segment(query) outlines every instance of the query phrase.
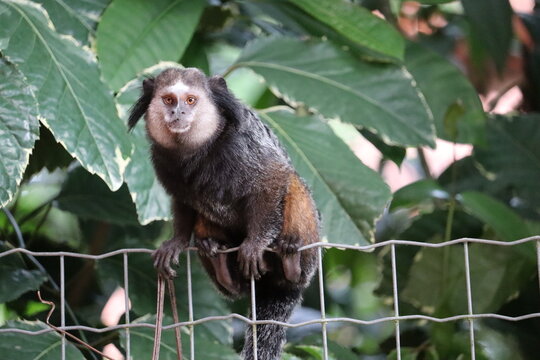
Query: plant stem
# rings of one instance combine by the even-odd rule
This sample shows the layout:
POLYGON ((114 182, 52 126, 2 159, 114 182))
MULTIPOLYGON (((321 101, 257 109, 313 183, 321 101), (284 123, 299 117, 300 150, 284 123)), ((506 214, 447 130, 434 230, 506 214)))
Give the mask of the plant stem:
POLYGON ((430 169, 425 156, 424 149, 420 147, 417 147, 417 152, 423 172, 424 172, 424 176, 429 179, 433 179, 430 169))
POLYGON ((454 215, 456 204, 456 198, 455 183, 457 178, 457 174, 456 155, 455 143, 454 141, 453 154, 453 165, 451 171, 451 182, 452 188, 450 194, 450 199, 446 224, 445 234, 444 241, 448 241, 451 240, 452 232, 452 228, 454 215))
POLYGON ((221 75, 224 79, 225 78, 237 68, 239 67, 238 64, 233 64, 225 70, 225 72, 221 75))

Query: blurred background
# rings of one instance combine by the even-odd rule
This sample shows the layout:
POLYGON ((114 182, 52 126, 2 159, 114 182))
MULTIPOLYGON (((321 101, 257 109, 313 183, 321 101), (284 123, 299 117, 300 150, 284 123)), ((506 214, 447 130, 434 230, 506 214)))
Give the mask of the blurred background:
MULTIPOLYGON (((309 183, 323 219, 323 241, 351 245, 365 245, 395 239, 434 243, 465 237, 511 241, 540 233, 540 115, 540 1, 528 0, 207 0, 35 0, 0 0, 0 250, 64 251, 95 255, 123 248, 154 248, 171 236, 169 200, 154 175, 142 122, 128 134, 125 114, 138 97, 142 80, 170 66, 198 67, 208 75, 224 75, 233 94, 259 112, 261 119, 277 134, 301 176, 309 183)), ((477 314, 494 313, 511 317, 530 315, 525 321, 475 320, 475 359, 536 359, 540 350, 540 300, 537 250, 531 242, 509 247, 475 244, 469 246, 473 311, 477 314)), ((462 244, 435 249, 397 245, 397 280, 400 315, 426 315, 443 318, 467 313, 466 276, 462 244)), ((370 253, 332 248, 324 252, 326 316, 371 320, 394 315, 390 247, 383 247, 370 253)), ((36 331, 46 328, 48 306, 37 300, 36 289, 48 300, 61 304, 60 259, 16 253, 0 257, 0 324, 3 328, 36 331)), ((66 324, 102 328, 126 322, 123 259, 121 255, 97 261, 65 257, 66 324)), ((467 319, 440 323, 423 320, 400 321, 401 359, 472 359, 467 319)), ((328 325, 330 359, 397 359, 394 322, 361 325, 345 322, 328 325)), ((154 323, 156 279, 149 254, 130 254, 128 262, 130 322, 154 323)), ((206 322, 195 327, 196 359, 237 359, 244 331, 241 322, 206 322)), ((53 360, 61 357, 60 337, 55 333, 32 336, 6 331, 0 333, 0 354, 7 359, 36 358, 45 352, 53 360)), ((248 301, 227 302, 217 294, 192 255, 194 318, 247 312, 248 301)), ((324 359, 320 325, 290 329, 283 359, 324 359)), ((118 360, 126 357, 128 344, 125 330, 112 330, 101 333, 73 330, 73 334, 118 360)), ((292 323, 320 318, 319 290, 315 280, 292 318, 292 323)), ((132 359, 151 357, 153 329, 140 328, 130 331, 132 359)), ((185 255, 176 281, 181 320, 188 319, 185 255)), ((96 359, 100 356, 68 341, 67 359, 96 359)), ((173 347, 162 347, 162 359, 176 359, 173 347)), ((188 329, 183 327, 185 356, 189 358, 188 329)), ((164 331, 163 344, 173 344, 173 332, 164 331)), ((60 325, 58 309, 49 321, 60 325)))

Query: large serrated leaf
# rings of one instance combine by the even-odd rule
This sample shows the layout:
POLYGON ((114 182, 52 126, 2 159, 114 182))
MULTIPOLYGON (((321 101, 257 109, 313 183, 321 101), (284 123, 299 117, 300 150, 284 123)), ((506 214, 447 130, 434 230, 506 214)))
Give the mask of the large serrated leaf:
MULTIPOLYGON (((0 333, 0 354, 2 354, 2 360, 57 360, 62 358, 62 338, 58 333, 54 332, 45 333, 38 336, 21 334, 12 332, 0 333)), ((41 322, 15 321, 10 320, 2 327, 7 328, 16 328, 29 331, 37 331, 49 328, 47 325, 41 322)), ((71 360, 84 360, 85 358, 75 345, 67 341, 65 354, 65 358, 71 360)))
MULTIPOLYGON (((169 197, 162 186, 157 179, 155 172, 150 159, 150 148, 142 118, 130 135, 135 146, 135 148, 125 173, 125 181, 128 186, 132 199, 136 206, 138 215, 139 222, 144 225, 156 220, 171 220, 170 201, 169 197)), ((142 77, 128 83, 117 96, 117 105, 122 118, 127 124, 128 112, 129 108, 135 103, 140 95, 142 82, 142 77)), ((164 62, 146 70, 143 76, 149 75, 154 76, 163 70, 174 65, 173 63, 168 63, 164 62)))
POLYGON ((261 118, 269 124, 286 148, 296 168, 302 177, 307 181, 311 188, 323 221, 323 232, 330 242, 349 244, 367 244, 372 236, 373 221, 381 214, 390 197, 390 190, 377 173, 365 166, 333 132, 329 126, 315 118, 309 117, 297 117, 286 111, 261 113, 261 118))
POLYGON ((49 128, 57 140, 89 171, 103 178, 112 190, 116 190, 122 183, 122 175, 131 151, 131 143, 115 109, 113 98, 100 79, 99 71, 93 55, 81 48, 74 42, 57 34, 51 26, 51 23, 43 9, 37 5, 23 0, 0 0, 0 45, 2 52, 8 60, 16 64, 32 87, 39 104, 39 109, 42 122, 49 128))
POLYGON ((62 0, 35 0, 39 3, 46 9, 58 32, 72 36, 83 44, 89 44, 89 35, 95 38, 95 27, 103 10, 111 0, 72 0, 68 1, 62 0))
POLYGON ((117 0, 110 5, 105 12, 99 24, 97 34, 97 50, 104 77, 112 89, 117 91, 125 84, 136 76, 138 72, 160 61, 178 61, 184 52, 194 32, 203 9, 205 3, 201 0, 158 0, 154 1, 138 0, 117 0))
MULTIPOLYGON (((230 346, 224 345, 207 337, 207 333, 203 331, 198 326, 194 328, 195 356, 192 357, 190 353, 190 339, 186 327, 182 328, 182 348, 184 358, 189 359, 195 358, 209 360, 239 360, 240 358, 230 346)), ((137 354, 137 357, 145 359, 151 357, 154 343, 154 330, 147 328, 138 328, 130 330, 131 342, 131 350, 133 354, 137 354)), ((160 349, 160 360, 177 360, 178 358, 176 351, 175 342, 174 330, 163 330, 160 349)), ((134 321, 133 323, 155 323, 155 316, 145 316, 134 321)), ((125 332, 121 332, 121 345, 126 346, 126 342, 125 332)), ((171 318, 165 317, 164 323, 171 322, 171 318)))
POLYGON ((343 36, 371 50, 399 59, 403 59, 404 47, 404 40, 396 29, 384 20, 374 15, 368 10, 354 3, 348 2, 341 0, 321 0, 317 1, 307 0, 290 0, 295 4, 314 17, 330 26, 343 36))
POLYGON ((406 49, 405 58, 405 65, 413 76, 419 88, 424 95, 433 115, 438 137, 455 142, 479 144, 485 142, 485 115, 476 90, 458 69, 445 59, 436 53, 418 44, 409 43, 406 49), (459 108, 460 112, 452 112, 453 107, 459 108))
POLYGON ((378 64, 359 61, 346 52, 339 49, 328 42, 307 42, 289 38, 265 38, 251 43, 247 46, 235 66, 240 67, 248 67, 263 76, 272 89, 277 92, 290 104, 301 102, 328 118, 337 118, 369 129, 377 133, 388 143, 407 145, 425 145, 434 146, 434 129, 432 115, 413 83, 411 75, 402 67, 392 64, 378 64))
POLYGON ((37 103, 30 87, 25 81, 23 75, 11 64, 4 59, 0 57, 0 208, 9 202, 15 194, 29 160, 29 156, 39 132, 39 123, 37 117, 37 103))

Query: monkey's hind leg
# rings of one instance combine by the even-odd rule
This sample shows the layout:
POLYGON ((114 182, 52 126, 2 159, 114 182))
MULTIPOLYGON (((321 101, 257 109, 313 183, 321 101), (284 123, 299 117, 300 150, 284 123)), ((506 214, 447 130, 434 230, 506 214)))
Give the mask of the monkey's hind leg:
POLYGON ((280 235, 276 243, 276 249, 280 255, 282 262, 284 275, 287 280, 293 283, 303 282, 307 281, 310 276, 307 272, 312 273, 312 265, 305 269, 303 274, 302 272, 307 260, 311 260, 313 250, 308 250, 301 253, 297 250, 302 246, 319 241, 318 222, 318 217, 314 203, 306 186, 296 174, 291 174, 288 189, 284 199, 283 220, 283 227, 280 235))
POLYGON ((200 258, 212 279, 232 296, 238 295, 240 289, 232 278, 230 271, 227 264, 228 254, 217 252, 226 248, 220 244, 220 240, 227 243, 227 236, 222 228, 212 223, 202 216, 198 214, 194 230, 196 246, 197 246, 200 258))

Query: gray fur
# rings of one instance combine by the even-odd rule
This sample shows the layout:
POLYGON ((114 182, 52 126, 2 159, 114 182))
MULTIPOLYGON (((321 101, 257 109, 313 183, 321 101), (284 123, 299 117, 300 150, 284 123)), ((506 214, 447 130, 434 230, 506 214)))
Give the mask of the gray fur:
MULTIPOLYGON (((289 158, 277 138, 252 110, 243 105, 230 94, 223 79, 218 77, 207 78, 199 69, 169 69, 145 83, 143 94, 133 109, 129 122, 132 127, 144 112, 146 125, 151 143, 152 159, 158 178, 172 198, 174 221, 174 236, 154 253, 155 267, 166 276, 175 276, 170 264, 177 262, 178 254, 189 245, 190 234, 194 231, 202 262, 216 286, 224 295, 233 298, 248 294, 251 275, 257 280, 257 318, 287 321, 295 305, 299 303, 303 289, 308 285, 316 267, 314 249, 297 253, 300 244, 318 241, 318 229, 309 240, 297 233, 284 234, 284 203, 287 198, 291 176, 297 178, 289 158), (188 132, 176 133, 166 124, 172 108, 164 105, 161 97, 171 86, 179 91, 197 93, 200 99, 190 110, 196 115, 188 132), (240 246, 238 253, 216 257, 216 249, 240 246), (288 280, 286 268, 300 268, 301 272, 295 281, 288 280), (201 123, 217 125, 210 130, 196 126, 201 123), (275 247, 277 252, 264 252, 265 247, 275 247), (203 238, 197 238, 201 231, 211 233, 203 238), (294 265, 288 267, 284 266, 286 261, 294 265), (199 137, 197 131, 207 132, 199 137)), ((279 359, 285 339, 285 329, 275 325, 260 325, 258 329, 258 360, 279 359)), ((251 330, 249 326, 242 356, 247 360, 253 359, 251 330)), ((311 198, 308 194, 311 211, 317 213, 311 198)), ((298 214, 298 219, 307 214, 298 214)))

